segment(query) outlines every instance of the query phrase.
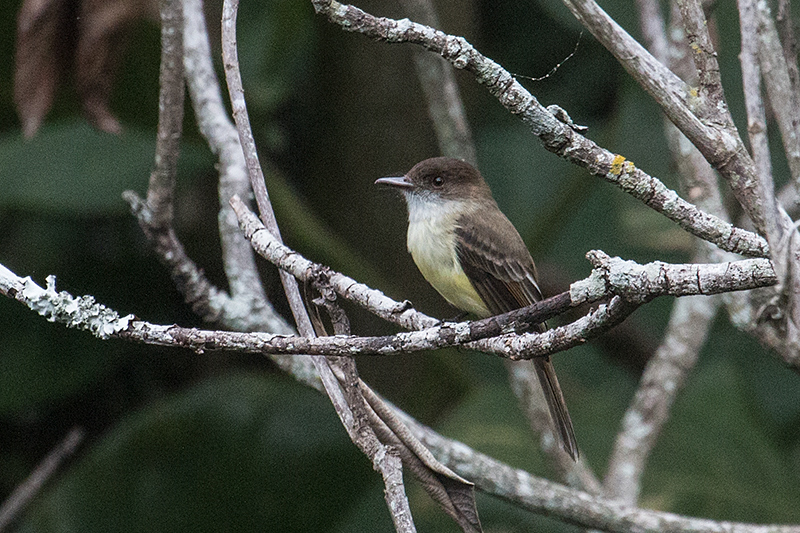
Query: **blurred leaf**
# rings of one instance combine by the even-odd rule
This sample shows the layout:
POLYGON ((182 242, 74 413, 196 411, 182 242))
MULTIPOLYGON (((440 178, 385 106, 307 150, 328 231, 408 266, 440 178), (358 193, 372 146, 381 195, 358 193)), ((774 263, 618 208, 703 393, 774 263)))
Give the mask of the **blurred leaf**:
POLYGON ((14 78, 14 101, 22 123, 24 135, 29 138, 34 135, 52 105, 55 89, 63 73, 68 56, 64 41, 69 41, 68 28, 70 17, 70 5, 62 0, 52 0, 37 2, 27 0, 22 5, 17 16, 16 52, 14 78))
POLYGON ((6 415, 43 408, 49 408, 98 382, 115 367, 119 359, 114 350, 104 350, 102 357, 98 356, 96 341, 85 333, 66 329, 61 325, 47 323, 25 308, 18 305, 14 308, 6 307, 0 310, 0 321, 13 320, 16 325, 15 335, 7 337, 0 352, 0 414, 6 415), (58 349, 51 349, 56 344, 58 349))
POLYGON ((75 79, 76 87, 84 112, 91 124, 103 131, 119 134, 123 129, 109 107, 109 102, 123 50, 126 45, 125 34, 132 22, 147 17, 157 19, 157 2, 153 0, 82 0, 80 4, 77 46, 75 53, 75 79))
POLYGON ((310 5, 292 0, 271 0, 264 2, 242 3, 238 18, 239 58, 248 101, 248 107, 260 115, 274 111, 277 106, 285 102, 295 84, 295 77, 309 67, 314 33, 314 15, 310 5))
POLYGON ((363 490, 374 475, 367 460, 352 446, 324 397, 287 381, 248 374, 212 378, 186 391, 159 401, 123 421, 79 461, 28 513, 19 531, 131 532, 274 531, 327 531, 349 509, 349 501, 363 490))
MULTIPOLYGON (((0 207, 18 207, 84 216, 127 212, 127 206, 121 198, 122 191, 129 189, 144 191, 153 165, 156 134, 145 131, 128 130, 119 136, 113 136, 94 130, 82 122, 73 122, 47 126, 34 139, 27 141, 16 135, 0 136, 0 177, 4 185, 0 193, 0 207)), ((186 176, 213 165, 211 155, 198 144, 183 143, 179 174, 186 176)))

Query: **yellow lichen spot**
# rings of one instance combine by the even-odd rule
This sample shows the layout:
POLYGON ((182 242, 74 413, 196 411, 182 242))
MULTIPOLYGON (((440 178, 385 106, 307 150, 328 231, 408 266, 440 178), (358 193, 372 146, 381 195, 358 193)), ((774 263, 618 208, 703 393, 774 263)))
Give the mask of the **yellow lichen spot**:
POLYGON ((611 166, 609 173, 610 174, 617 176, 622 172, 624 164, 626 160, 623 156, 619 155, 615 155, 613 160, 611 166))
POLYGON ((691 88, 689 92, 690 96, 695 98, 698 97, 699 94, 698 89, 693 87, 694 88, 691 88))

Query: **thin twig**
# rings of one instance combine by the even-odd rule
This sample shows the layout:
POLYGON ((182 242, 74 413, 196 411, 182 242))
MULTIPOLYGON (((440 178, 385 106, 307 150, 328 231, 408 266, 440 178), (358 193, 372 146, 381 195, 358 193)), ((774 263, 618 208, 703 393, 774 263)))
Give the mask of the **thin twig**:
POLYGON ((44 485, 55 473, 65 460, 69 458, 75 451, 84 438, 84 433, 81 428, 75 427, 69 431, 65 437, 59 442, 35 468, 22 484, 17 486, 9 497, 5 500, 0 508, 0 532, 5 530, 19 515, 19 514, 42 489, 44 485))
POLYGON ((183 7, 182 0, 160 0, 161 28, 161 60, 159 80, 159 117, 154 169, 150 177, 147 199, 152 214, 151 225, 161 231, 173 224, 174 196, 184 112, 183 27, 183 7))
POLYGON ((174 191, 183 117, 184 94, 183 69, 183 27, 182 2, 175 0, 161 2, 162 36, 162 51, 160 75, 159 120, 154 170, 151 174, 146 202, 132 191, 123 192, 123 196, 129 203, 145 235, 159 258, 168 268, 175 284, 195 313, 209 321, 217 320, 221 309, 214 304, 222 293, 210 283, 203 273, 187 255, 173 228, 174 191))

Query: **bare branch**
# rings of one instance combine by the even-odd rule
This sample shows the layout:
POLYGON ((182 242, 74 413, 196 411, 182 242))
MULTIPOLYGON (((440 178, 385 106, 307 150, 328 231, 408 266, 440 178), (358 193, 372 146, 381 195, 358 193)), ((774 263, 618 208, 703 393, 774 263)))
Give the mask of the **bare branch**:
MULTIPOLYGON (((674 304, 664 338, 645 368, 633 399, 626 412, 612 452, 604 481, 604 496, 634 506, 638 501, 644 468, 663 426, 669 419, 671 408, 685 378, 693 368, 716 315, 719 304, 719 298, 694 297, 678 299, 674 304)), ((714 171, 700 153, 671 122, 665 120, 665 130, 672 159, 679 171, 683 190, 698 207, 723 219, 727 219, 722 203, 714 171)), ((645 39, 653 44, 653 55, 686 80, 696 79, 696 72, 690 63, 688 46, 682 38, 683 30, 676 24, 681 18, 673 1, 669 32, 665 27, 657 2, 646 0, 639 0, 641 25, 645 39)), ((695 262, 706 262, 710 256, 721 261, 723 253, 704 241, 696 240, 695 262)))
MULTIPOLYGON (((572 12, 615 57, 638 83, 653 97, 667 116, 701 152, 708 162, 727 179, 739 202, 743 206, 759 232, 765 233, 767 221, 760 199, 757 173, 731 120, 722 96, 721 84, 717 90, 713 80, 719 76, 713 72, 716 64, 704 24, 705 17, 700 9, 700 21, 691 21, 691 31, 697 47, 693 56, 707 72, 700 75, 705 78, 705 89, 699 92, 686 85, 654 58, 598 6, 594 0, 563 0, 572 12), (722 105, 718 108, 711 108, 714 101, 722 105), (701 97, 713 98, 713 102, 704 101, 701 97), (697 108, 705 110, 696 115, 697 108)), ((713 242, 727 251, 737 252, 682 226, 697 236, 713 242)))
MULTIPOLYGON (((753 37, 758 38, 758 57, 765 86, 773 111, 773 115, 780 131, 791 175, 796 187, 800 188, 800 121, 797 110, 800 106, 800 97, 797 93, 798 87, 792 84, 788 65, 771 10, 769 2, 757 2, 755 6, 758 25, 753 37)), ((794 69, 798 69, 795 61, 794 69)))
POLYGON ((669 265, 659 262, 642 265, 592 252, 601 259, 594 259, 600 272, 573 284, 569 292, 522 309, 471 323, 447 323, 424 330, 379 337, 335 337, 292 336, 255 332, 251 333, 201 330, 170 325, 164 326, 136 320, 130 315, 121 318, 115 311, 95 302, 91 296, 74 297, 67 292, 56 292, 54 276, 49 276, 46 289, 38 286, 29 278, 19 278, 0 264, 0 292, 19 301, 49 320, 64 323, 68 326, 89 331, 99 338, 117 337, 159 345, 188 347, 198 352, 226 349, 254 353, 308 354, 334 356, 375 355, 395 355, 462 344, 514 360, 545 356, 579 344, 620 322, 639 305, 660 294, 685 295, 714 293, 719 291, 752 289, 775 281, 769 261, 756 259, 724 264, 696 265, 669 265), (534 315, 549 316, 554 304, 562 310, 578 304, 597 300, 609 294, 617 294, 608 305, 601 305, 594 311, 570 324, 541 333, 503 334, 494 338, 486 338, 502 332, 514 316, 534 315))
MULTIPOLYGON (((600 305, 597 310, 570 324, 539 334, 505 335, 489 339, 468 341, 459 336, 460 331, 470 331, 469 324, 451 323, 424 330, 377 337, 363 336, 340 336, 318 337, 289 336, 258 332, 249 333, 185 328, 174 325, 160 325, 130 319, 123 328, 109 332, 107 336, 154 345, 185 347, 202 354, 208 351, 228 350, 246 353, 327 356, 352 356, 361 355, 384 356, 403 356, 411 353, 461 344, 513 360, 520 360, 549 355, 584 343, 589 339, 609 329, 623 320, 638 306, 625 302, 621 297, 615 297, 609 305, 600 305)), ((72 326, 85 329, 77 316, 72 321, 72 326)))
MULTIPOLYGON (((166 43, 163 48, 160 118, 155 169, 151 177, 147 203, 130 190, 123 193, 158 257, 168 268, 176 286, 194 312, 207 321, 222 323, 231 328, 241 330, 263 329, 281 333, 292 333, 292 329, 274 310, 266 299, 256 271, 252 250, 240 234, 235 216, 225 202, 222 210, 227 213, 227 228, 221 217, 221 232, 225 263, 233 298, 211 284, 202 271, 187 255, 175 232, 172 219, 176 165, 183 113, 183 67, 184 63, 199 126, 221 163, 221 192, 233 185, 233 191, 245 195, 250 191, 245 172, 243 185, 235 178, 237 163, 235 153, 239 152, 240 168, 244 165, 235 131, 227 118, 211 62, 202 7, 197 0, 186 0, 185 24, 180 23, 181 17, 166 12, 163 32, 166 43), (233 140, 226 136, 225 127, 233 134, 233 140), (185 37, 185 46, 180 45, 180 35, 185 37)), ((165 9, 180 10, 180 2, 165 3, 165 9)), ((296 359, 291 365, 301 364, 296 359)))
POLYGON ((160 259, 168 268, 177 288, 199 316, 212 321, 218 318, 220 310, 211 304, 221 293, 207 279, 186 254, 175 233, 173 225, 174 192, 182 127, 184 99, 183 64, 183 17, 182 2, 175 0, 165 0, 161 5, 162 33, 162 52, 160 74, 159 119, 155 163, 155 168, 151 174, 146 202, 132 191, 123 192, 123 196, 129 203, 145 235, 160 259))
MULTIPOLYGON (((439 457, 442 463, 462 476, 473 481, 479 489, 506 499, 528 510, 553 516, 582 526, 621 532, 662 531, 667 530, 696 532, 719 531, 742 533, 799 533, 800 527, 784 526, 762 526, 688 518, 668 513, 649 511, 630 507, 537 478, 521 470, 517 470, 473 450, 464 444, 449 440, 423 426, 400 411, 395 412, 416 437, 439 457)), ((58 319, 73 325, 86 322, 103 324, 102 327, 89 328, 106 338, 128 328, 133 319, 132 315, 121 319, 114 312, 96 304, 87 307, 81 299, 75 299, 64 293, 56 293, 51 279, 47 290, 40 288, 29 279, 18 278, 5 267, 0 266, 0 293, 25 303, 51 319, 58 319), (55 303, 61 311, 54 312, 55 303), (81 314, 76 312, 80 309, 86 309, 81 314)), ((617 296, 612 302, 612 307, 622 300, 617 296)), ((235 333, 231 335, 248 335, 241 333, 235 333)))
POLYGON ((533 365, 526 361, 516 361, 504 360, 507 369, 512 390, 519 401, 521 408, 534 432, 538 435, 541 449, 561 479, 572 487, 593 494, 601 494, 601 485, 588 463, 585 454, 581 453, 581 460, 576 461, 561 448, 541 386, 533 365))
POLYGON ((665 423, 669 418, 672 405, 683 384, 688 371, 694 367, 698 355, 705 342, 709 327, 720 302, 719 298, 695 297, 677 299, 673 308, 665 337, 644 371, 639 386, 622 422, 622 427, 616 439, 612 464, 604 481, 605 496, 629 505, 636 505, 641 488, 641 479, 645 464, 665 423))
MULTIPOLYGON (((382 475, 385 487, 384 494, 396 531, 408 533, 416 532, 403 481, 401 456, 380 441, 374 429, 373 414, 372 409, 365 398, 361 385, 368 388, 360 379, 354 359, 345 357, 328 357, 327 361, 339 381, 353 415, 352 424, 345 426, 352 441, 373 462, 373 468, 382 475)), ((336 301, 335 294, 330 287, 323 287, 321 291, 320 301, 328 313, 333 324, 335 335, 350 335, 350 325, 346 315, 336 301)))
POLYGON ((161 26, 161 60, 159 80, 159 117, 154 169, 150 177, 147 200, 152 216, 150 223, 155 231, 163 231, 172 224, 174 205, 174 194, 184 112, 183 31, 183 17, 182 0, 160 0, 161 26))
POLYGON ((742 78, 747 115, 748 133, 752 155, 760 176, 765 197, 765 201, 775 201, 772 168, 767 136, 767 122, 765 109, 761 91, 761 71, 758 60, 759 49, 758 34, 758 24, 759 16, 755 0, 738 0, 738 6, 740 21, 741 47, 740 59, 742 70, 742 78))
MULTIPOLYGON (((325 273, 327 280, 338 294, 358 304, 384 319, 408 329, 419 329, 437 324, 438 320, 412 309, 410 302, 398 303, 380 292, 339 273, 325 273)), ((239 218, 243 233, 260 255, 283 270, 290 272, 293 276, 302 281, 311 280, 307 276, 314 272, 324 272, 323 267, 304 258, 282 244, 268 232, 263 232, 264 226, 249 210, 246 205, 237 198, 232 198, 231 205, 239 218)))
MULTIPOLYGON (((399 532, 413 532, 415 529, 402 485, 397 485, 399 472, 397 463, 387 456, 386 451, 377 440, 364 419, 364 401, 355 382, 358 378, 354 363, 345 363, 343 369, 349 371, 350 380, 342 384, 337 380, 327 358, 317 356, 311 358, 326 392, 337 414, 352 440, 372 460, 375 466, 382 474, 386 485, 387 503, 395 526, 399 532)), ((247 113, 238 60, 236 33, 236 23, 238 0, 225 0, 223 4, 222 27, 222 44, 224 64, 234 118, 247 165, 251 183, 263 222, 271 236, 281 243, 281 236, 267 191, 247 113)), ((315 337, 315 332, 301 296, 295 277, 283 270, 279 270, 285 293, 300 334, 311 339, 315 337)))
MULTIPOLYGON (((131 316, 122 317, 87 296, 76 298, 65 292, 56 292, 53 278, 48 278, 48 287, 44 290, 29 279, 18 278, 5 268, 0 271, 0 292, 16 299, 50 320, 64 323, 71 327, 88 330, 100 338, 118 337, 150 344, 191 348, 199 353, 216 350, 234 350, 249 353, 309 354, 335 356, 376 355, 396 355, 462 344, 515 360, 547 355, 572 347, 611 327, 626 317, 642 301, 630 303, 619 296, 614 297, 608 306, 604 305, 573 323, 538 334, 504 334, 493 339, 483 338, 490 333, 497 333, 499 323, 509 318, 503 315, 471 323, 448 323, 424 330, 379 337, 299 337, 256 332, 251 333, 201 330, 170 325, 158 325, 136 320, 131 316)), ((708 280, 715 275, 705 276, 679 265, 674 269, 666 269, 663 264, 640 267, 642 273, 648 270, 662 280, 634 280, 633 284, 655 285, 681 276, 671 276, 669 272, 684 272, 687 278, 693 275, 708 280)), ((725 265, 703 265, 715 269, 738 272, 740 266, 732 263, 725 265)), ((533 314, 549 306, 540 303, 525 309, 533 314)), ((613 290, 630 294, 627 289, 616 286, 613 290)), ((565 301, 563 294, 549 301, 565 301)), ((742 263, 762 260, 747 260, 742 263)))

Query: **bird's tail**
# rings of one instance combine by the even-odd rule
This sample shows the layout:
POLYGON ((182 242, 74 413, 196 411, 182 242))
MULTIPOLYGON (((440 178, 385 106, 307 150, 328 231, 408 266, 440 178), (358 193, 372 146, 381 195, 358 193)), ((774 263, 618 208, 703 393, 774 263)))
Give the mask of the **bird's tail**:
POLYGON ((579 452, 572 423, 553 365, 548 357, 533 358, 533 363, 547 403, 551 417, 559 435, 563 449, 571 456, 573 460, 577 461, 579 452))

